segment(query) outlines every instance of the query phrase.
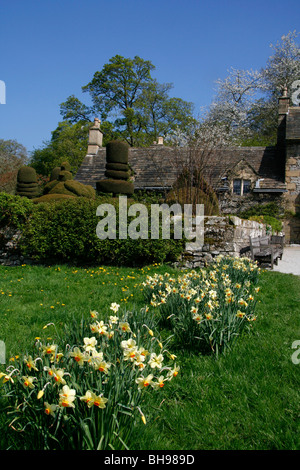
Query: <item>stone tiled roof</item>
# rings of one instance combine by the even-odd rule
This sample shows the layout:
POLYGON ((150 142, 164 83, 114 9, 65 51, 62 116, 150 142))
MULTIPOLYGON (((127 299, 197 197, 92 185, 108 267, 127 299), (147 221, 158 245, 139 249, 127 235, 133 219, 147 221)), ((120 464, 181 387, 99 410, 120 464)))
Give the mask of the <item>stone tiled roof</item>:
MULTIPOLYGON (((210 152, 198 150, 198 161, 202 162, 204 175, 207 181, 216 189, 223 178, 242 160, 246 161, 256 174, 258 179, 262 179, 261 188, 283 190, 285 186, 279 160, 285 156, 278 156, 275 147, 236 147, 217 149, 210 152)), ((158 188, 171 188, 187 162, 195 159, 195 154, 184 148, 176 149, 162 145, 154 145, 148 148, 130 148, 128 160, 134 174, 134 183, 135 189, 158 188)), ((90 184, 94 186, 97 180, 104 178, 106 159, 106 153, 105 148, 99 148, 97 155, 87 155, 75 178, 77 180, 85 184, 90 184)))

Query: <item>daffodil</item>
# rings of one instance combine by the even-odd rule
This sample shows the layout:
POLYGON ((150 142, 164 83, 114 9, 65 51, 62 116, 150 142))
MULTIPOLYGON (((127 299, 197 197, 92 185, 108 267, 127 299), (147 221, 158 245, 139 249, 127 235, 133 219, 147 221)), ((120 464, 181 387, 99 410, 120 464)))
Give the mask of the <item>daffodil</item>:
POLYGON ((87 361, 88 357, 87 357, 86 353, 84 353, 77 347, 75 347, 71 353, 70 351, 70 356, 74 358, 74 359, 78 364, 79 366, 83 366, 84 362, 87 361))
POLYGON ((55 412, 58 406, 59 405, 52 404, 51 406, 49 403, 45 402, 44 404, 45 408, 45 412, 47 415, 51 415, 51 416, 55 417, 55 412))
POLYGON ((140 389, 147 387, 152 384, 153 375, 151 374, 149 374, 146 378, 142 376, 142 377, 137 378, 136 381, 137 384, 140 389))
POLYGON ((238 309, 236 316, 239 318, 243 318, 245 315, 245 313, 244 313, 239 310, 238 309))
POLYGON ((97 344, 97 341, 95 337, 89 338, 85 337, 84 340, 84 348, 86 352, 89 352, 94 351, 97 344))
POLYGON ((60 394, 59 395, 59 406, 62 407, 70 407, 75 408, 75 404, 73 403, 75 400, 76 396, 76 392, 74 389, 70 389, 69 386, 65 385, 64 385, 60 394))
POLYGON ((94 393, 92 391, 88 390, 84 396, 80 397, 80 401, 81 400, 86 402, 88 407, 96 406, 99 408, 104 409, 108 400, 108 399, 103 397, 102 394, 99 396, 98 396, 94 393))
POLYGON ((128 323, 129 322, 119 322, 119 327, 122 331, 127 332, 131 331, 130 327, 128 323))
POLYGON ((0 379, 3 378, 3 383, 5 383, 9 381, 12 381, 10 382, 14 383, 13 378, 12 380, 11 374, 7 374, 0 372, 0 379))
POLYGON ((95 370, 97 370, 106 374, 108 374, 109 370, 109 369, 111 366, 111 364, 105 361, 100 361, 96 359, 93 363, 95 370))
POLYGON ((32 389, 36 386, 33 383, 33 382, 38 379, 36 377, 28 376, 24 376, 22 377, 23 381, 23 384, 24 388, 28 388, 27 387, 32 389))
POLYGON ((165 384, 164 383, 165 380, 164 376, 159 376, 161 377, 158 377, 157 381, 152 383, 153 388, 157 389, 162 388, 163 388, 165 384))
POLYGON ((28 359, 27 357, 24 357, 24 361, 26 365, 29 370, 33 370, 31 369, 38 371, 38 369, 35 364, 35 362, 30 355, 29 357, 28 355, 28 359))
POLYGON ((135 349, 136 347, 136 341, 131 338, 130 339, 122 341, 121 342, 121 347, 124 349, 135 349))
POLYGON ((117 323, 119 319, 117 316, 110 316, 109 319, 111 324, 117 324, 117 323))
POLYGON ((107 327, 104 323, 103 321, 99 321, 101 322, 97 322, 97 332, 101 335, 106 335, 107 333, 107 327))
POLYGON ((162 363, 164 359, 164 358, 162 354, 157 355, 156 353, 151 353, 149 362, 148 362, 151 368, 156 368, 160 369, 162 367, 162 363))
POLYGON ((118 313, 117 312, 119 309, 120 305, 116 303, 112 303, 110 307, 110 308, 114 313, 118 313))
POLYGON ((169 379, 170 379, 177 376, 179 372, 180 368, 180 366, 176 366, 176 364, 175 364, 173 369, 170 369, 167 375, 169 379))
POLYGON ((57 347, 57 345, 55 344, 50 344, 52 345, 47 344, 47 346, 43 346, 43 354, 52 355, 54 355, 56 351, 57 347))
POLYGON ((60 384, 65 385, 66 383, 65 379, 63 377, 65 374, 64 370, 60 369, 56 370, 55 368, 54 375, 54 379, 57 384, 60 384))

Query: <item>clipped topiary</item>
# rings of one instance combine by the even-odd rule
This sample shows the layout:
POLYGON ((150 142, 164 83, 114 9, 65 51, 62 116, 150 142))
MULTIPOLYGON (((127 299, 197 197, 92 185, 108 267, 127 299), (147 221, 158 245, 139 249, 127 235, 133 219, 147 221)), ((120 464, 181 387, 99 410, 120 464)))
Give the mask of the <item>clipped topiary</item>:
POLYGON ((63 162, 61 167, 57 167, 52 171, 51 176, 56 177, 45 185, 43 195, 51 195, 52 200, 55 194, 76 197, 96 198, 96 193, 93 187, 88 185, 85 185, 77 181, 74 181, 72 174, 70 171, 70 166, 68 162, 63 162))
POLYGON ((130 176, 130 172, 128 171, 106 170, 105 172, 105 176, 108 178, 117 179, 128 180, 130 176))
POLYGON ((59 174, 61 171, 61 167, 55 167, 52 171, 50 177, 50 181, 58 180, 59 174))
POLYGON ((73 177, 71 172, 70 172, 66 170, 61 170, 63 171, 60 171, 58 178, 59 181, 63 181, 72 180, 73 177))
POLYGON ((62 171, 66 171, 71 172, 71 164, 70 166, 69 162, 66 161, 61 164, 61 169, 62 171))
POLYGON ((93 187, 89 185, 84 185, 81 183, 77 181, 71 180, 73 181, 67 181, 63 184, 67 190, 71 192, 75 195, 81 197, 93 198, 94 199, 96 195, 95 191, 93 187))
POLYGON ((20 196, 26 197, 31 199, 37 197, 39 193, 39 191, 36 172, 34 168, 28 166, 24 166, 19 169, 17 176, 17 181, 16 194, 20 196))
POLYGON ((115 140, 108 143, 106 147, 106 164, 105 177, 108 178, 96 182, 96 187, 97 191, 102 193, 123 194, 133 194, 134 190, 134 186, 130 180, 130 169, 128 163, 128 152, 129 146, 125 143, 119 140, 115 140))
POLYGON ((105 179, 107 180, 101 180, 96 182, 96 188, 98 192, 103 193, 124 194, 132 195, 134 192, 134 187, 132 183, 133 182, 121 180, 105 179))
POLYGON ((126 171, 127 173, 128 169, 128 165, 127 164, 119 163, 108 163, 107 161, 106 166, 106 170, 113 170, 120 171, 118 170, 126 171))
POLYGON ((122 163, 127 165, 128 163, 128 144, 127 144, 120 140, 115 140, 110 142, 109 142, 106 147, 106 159, 107 163, 122 163))

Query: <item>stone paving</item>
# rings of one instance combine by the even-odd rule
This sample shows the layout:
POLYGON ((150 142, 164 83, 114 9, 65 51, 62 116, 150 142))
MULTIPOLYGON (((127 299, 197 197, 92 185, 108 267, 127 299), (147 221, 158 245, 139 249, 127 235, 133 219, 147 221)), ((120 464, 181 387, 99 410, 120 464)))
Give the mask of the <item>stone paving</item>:
POLYGON ((290 273, 296 275, 300 275, 300 245, 288 245, 284 249, 282 260, 278 260, 278 266, 274 265, 273 271, 284 273, 290 273))

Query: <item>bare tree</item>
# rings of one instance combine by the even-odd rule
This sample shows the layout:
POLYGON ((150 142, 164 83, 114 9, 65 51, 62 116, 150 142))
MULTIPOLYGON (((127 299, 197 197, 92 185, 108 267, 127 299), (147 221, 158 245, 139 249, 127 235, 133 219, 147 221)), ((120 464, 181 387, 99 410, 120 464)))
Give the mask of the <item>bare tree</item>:
POLYGON ((21 144, 14 140, 6 140, 0 139, 0 191, 3 192, 14 193, 15 191, 17 176, 18 169, 23 165, 27 164, 27 151, 25 147, 21 144))

